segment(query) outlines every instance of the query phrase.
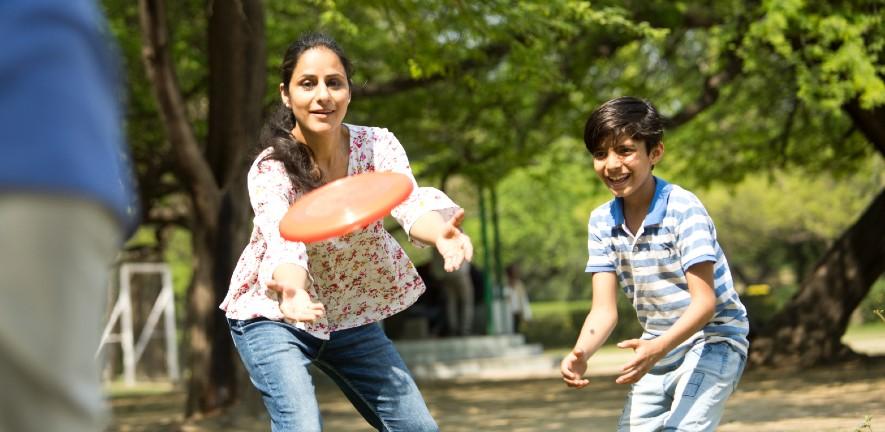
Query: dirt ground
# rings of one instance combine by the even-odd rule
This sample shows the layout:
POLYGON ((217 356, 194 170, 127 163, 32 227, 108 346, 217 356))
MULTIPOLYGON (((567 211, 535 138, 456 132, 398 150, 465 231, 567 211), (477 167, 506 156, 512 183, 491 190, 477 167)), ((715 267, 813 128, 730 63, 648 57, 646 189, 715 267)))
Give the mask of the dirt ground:
MULTIPOLYGON (((738 390, 729 401, 723 421, 718 430, 723 432, 854 431, 864 423, 865 416, 872 416, 871 431, 885 431, 885 360, 869 364, 852 364, 797 371, 750 370, 746 373, 738 390)), ((614 430, 627 388, 614 384, 614 376, 594 377, 590 386, 582 390, 569 389, 556 378, 498 381, 427 383, 421 385, 425 399, 443 431, 457 432, 478 431, 599 431, 614 430)), ((226 414, 183 424, 181 414, 184 397, 182 391, 160 388, 151 391, 113 397, 114 421, 108 431, 186 431, 190 432, 223 431, 269 431, 268 419, 242 413, 244 409, 235 409, 226 414)), ((330 385, 318 385, 318 394, 326 432, 355 432, 372 430, 337 389, 330 385)), ((872 341, 872 346, 876 352, 885 341, 872 341)))

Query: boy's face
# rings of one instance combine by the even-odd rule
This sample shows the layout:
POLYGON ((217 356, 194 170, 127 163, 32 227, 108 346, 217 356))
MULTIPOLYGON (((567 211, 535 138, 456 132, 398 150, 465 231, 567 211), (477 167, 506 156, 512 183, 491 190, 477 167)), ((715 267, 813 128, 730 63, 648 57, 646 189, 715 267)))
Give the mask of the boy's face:
POLYGON ((634 140, 626 138, 613 138, 595 150, 592 155, 595 172, 615 196, 625 198, 646 186, 652 181, 652 166, 660 161, 664 150, 662 142, 656 145, 649 153, 646 149, 646 144, 641 140, 634 140))

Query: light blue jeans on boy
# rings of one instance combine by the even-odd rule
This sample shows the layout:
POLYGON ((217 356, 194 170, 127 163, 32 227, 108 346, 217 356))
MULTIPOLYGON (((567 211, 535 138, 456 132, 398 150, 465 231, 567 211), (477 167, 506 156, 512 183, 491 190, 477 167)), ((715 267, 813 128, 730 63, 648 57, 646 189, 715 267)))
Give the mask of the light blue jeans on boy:
POLYGON ((726 342, 697 345, 687 352, 684 361, 677 369, 661 374, 648 373, 631 387, 617 431, 641 432, 662 431, 714 431, 721 420, 726 402, 737 386, 746 363, 746 357, 726 342))
POLYGON ((308 366, 312 363, 334 380, 362 416, 374 427, 383 432, 406 431, 438 431, 438 427, 431 416, 413 379, 397 351, 378 324, 371 324, 334 332, 326 342, 288 323, 259 318, 250 320, 228 320, 235 344, 246 367, 252 382, 261 394, 271 418, 273 432, 321 432, 322 424, 313 382, 308 366))

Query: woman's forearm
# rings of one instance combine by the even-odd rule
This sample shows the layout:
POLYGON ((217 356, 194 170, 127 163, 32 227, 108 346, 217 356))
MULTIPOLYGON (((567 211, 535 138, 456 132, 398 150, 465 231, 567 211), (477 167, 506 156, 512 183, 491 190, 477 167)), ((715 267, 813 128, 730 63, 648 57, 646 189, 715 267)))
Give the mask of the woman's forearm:
POLYGON ((410 228, 409 236, 413 239, 417 240, 429 245, 434 245, 439 237, 441 236, 446 228, 446 222, 438 211, 429 211, 417 219, 410 228))
POLYGON ((307 270, 303 267, 299 265, 288 263, 283 263, 276 268, 273 274, 273 278, 280 286, 284 287, 283 294, 284 297, 290 297, 294 295, 295 291, 299 289, 303 290, 306 289, 308 277, 307 270))

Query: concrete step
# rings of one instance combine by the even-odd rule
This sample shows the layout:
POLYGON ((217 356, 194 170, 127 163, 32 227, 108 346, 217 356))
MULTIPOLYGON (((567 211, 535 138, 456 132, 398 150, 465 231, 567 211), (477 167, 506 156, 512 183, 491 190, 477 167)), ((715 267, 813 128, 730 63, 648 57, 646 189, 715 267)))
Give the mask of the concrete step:
POLYGON ((416 363, 502 356, 512 349, 525 346, 525 336, 518 334, 510 335, 476 336, 418 340, 406 340, 394 341, 397 349, 407 362, 416 363))
POLYGON ((543 347, 539 344, 526 344, 524 336, 520 334, 477 336, 416 340, 402 340, 394 342, 403 359, 409 367, 416 379, 424 381, 462 379, 499 379, 550 376, 557 370, 559 359, 543 354, 543 347))
POLYGON ((481 380, 538 378, 555 376, 558 370, 558 358, 542 354, 515 354, 490 358, 478 358, 444 362, 423 363, 409 366, 414 377, 420 381, 457 380, 481 380))
POLYGON ((475 359, 526 356, 540 354, 544 351, 540 345, 534 344, 532 345, 524 345, 510 346, 491 351, 487 350, 461 350, 439 351, 410 351, 406 353, 401 352, 401 356, 408 365, 447 362, 475 359))

